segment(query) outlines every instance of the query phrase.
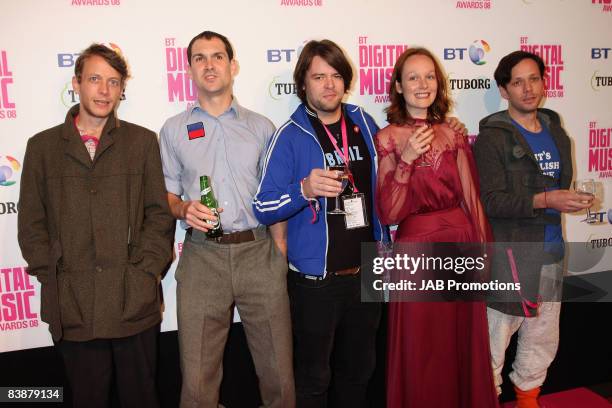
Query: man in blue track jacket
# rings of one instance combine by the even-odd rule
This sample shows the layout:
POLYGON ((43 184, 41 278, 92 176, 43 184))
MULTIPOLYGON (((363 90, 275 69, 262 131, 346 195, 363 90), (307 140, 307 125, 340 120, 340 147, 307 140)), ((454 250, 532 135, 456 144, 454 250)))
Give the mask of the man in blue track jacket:
POLYGON ((335 407, 366 407, 366 392, 368 383, 375 366, 375 340, 381 312, 381 304, 361 302, 360 281, 361 243, 388 240, 388 233, 374 212, 377 162, 373 139, 378 129, 373 119, 359 107, 341 103, 351 83, 352 73, 350 64, 339 47, 329 40, 309 42, 302 51, 294 72, 297 91, 302 103, 273 137, 266 158, 263 177, 253 204, 254 212, 259 221, 268 225, 287 220, 287 248, 289 264, 288 283, 294 339, 294 355, 297 407, 326 407, 328 402, 335 407), (329 169, 338 166, 351 174, 344 186, 338 181, 339 171, 329 169), (338 195, 339 214, 331 214, 338 195))

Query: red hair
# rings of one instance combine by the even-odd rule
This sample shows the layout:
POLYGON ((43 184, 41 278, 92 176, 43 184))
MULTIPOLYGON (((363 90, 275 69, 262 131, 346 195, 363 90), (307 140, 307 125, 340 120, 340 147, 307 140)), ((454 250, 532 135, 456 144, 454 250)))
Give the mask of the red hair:
POLYGON ((408 112, 406 108, 406 103, 402 94, 396 91, 396 83, 401 83, 401 75, 405 62, 411 57, 415 55, 422 55, 431 59, 434 65, 437 84, 437 93, 433 103, 428 109, 427 114, 427 120, 433 123, 442 123, 451 107, 451 101, 448 95, 448 88, 446 78, 439 63, 430 51, 424 48, 417 47, 405 50, 398 58, 395 64, 390 82, 389 97, 391 104, 384 110, 387 114, 387 121, 391 124, 396 124, 401 125, 414 123, 414 120, 408 112))

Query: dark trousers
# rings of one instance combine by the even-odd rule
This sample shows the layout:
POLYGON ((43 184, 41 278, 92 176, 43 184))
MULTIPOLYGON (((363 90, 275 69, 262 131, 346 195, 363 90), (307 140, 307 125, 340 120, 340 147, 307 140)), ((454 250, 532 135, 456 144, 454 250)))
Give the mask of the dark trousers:
POLYGON ((360 275, 348 276, 336 276, 330 273, 325 279, 316 281, 301 276, 295 272, 290 270, 288 274, 288 284, 294 340, 294 366, 297 408, 323 408, 328 406, 336 408, 359 408, 367 406, 366 394, 369 381, 375 367, 376 351, 376 336, 381 314, 381 305, 377 303, 362 303, 360 294, 361 286, 360 275))
POLYGON ((82 342, 62 340, 55 344, 63 357, 66 373, 72 389, 73 407, 105 408, 110 406, 110 398, 111 382, 114 376, 118 396, 122 408, 154 408, 159 407, 155 383, 156 379, 157 345, 159 330, 159 324, 140 333, 129 337, 113 339, 98 339, 82 342))

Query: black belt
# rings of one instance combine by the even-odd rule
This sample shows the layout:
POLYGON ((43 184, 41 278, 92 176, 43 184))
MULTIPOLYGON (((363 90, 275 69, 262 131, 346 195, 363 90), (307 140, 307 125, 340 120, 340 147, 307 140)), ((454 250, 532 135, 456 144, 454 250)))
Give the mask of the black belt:
POLYGON ((332 273, 337 276, 342 276, 353 275, 357 274, 360 270, 360 267, 352 267, 354 268, 349 268, 333 272, 332 273))
MULTIPOLYGON (((329 272, 327 273, 326 277, 331 275, 340 276, 350 276, 355 275, 360 272, 360 267, 352 267, 354 268, 349 268, 337 271, 329 272)), ((322 280, 325 278, 321 275, 310 275, 295 271, 293 271, 298 277, 313 280, 322 280)))
MULTIPOLYGON (((253 241, 255 240, 255 235, 253 230, 246 230, 230 233, 225 233, 219 237, 213 238, 206 236, 206 240, 214 241, 221 244, 236 244, 253 241)), ((191 237, 194 228, 189 228, 186 233, 187 236, 191 237)))

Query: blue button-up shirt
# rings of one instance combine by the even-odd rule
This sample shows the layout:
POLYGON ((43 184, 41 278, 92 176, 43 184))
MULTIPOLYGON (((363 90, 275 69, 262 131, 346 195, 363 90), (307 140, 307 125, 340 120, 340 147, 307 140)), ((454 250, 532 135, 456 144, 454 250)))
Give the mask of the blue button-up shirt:
MULTIPOLYGON (((228 233, 257 227, 259 223, 253 214, 251 204, 259 183, 267 146, 275 130, 274 126, 270 120, 239 105, 234 97, 229 109, 217 117, 210 115, 198 105, 168 119, 160 130, 160 146, 166 187, 169 192, 188 200, 200 200, 200 188, 199 179, 201 175, 208 175, 212 182, 213 191, 220 207, 224 209, 221 215, 221 222, 224 232, 228 233), (189 139, 187 125, 202 122, 205 136, 189 139)), ((183 229, 188 225, 182 220, 183 229)))

